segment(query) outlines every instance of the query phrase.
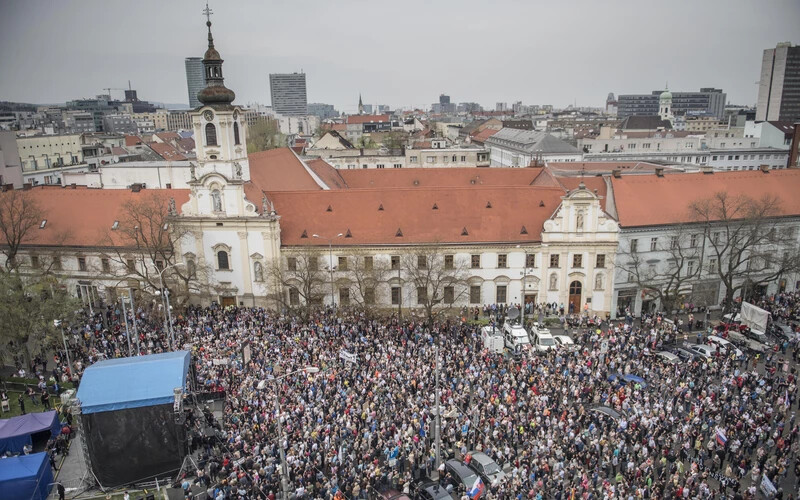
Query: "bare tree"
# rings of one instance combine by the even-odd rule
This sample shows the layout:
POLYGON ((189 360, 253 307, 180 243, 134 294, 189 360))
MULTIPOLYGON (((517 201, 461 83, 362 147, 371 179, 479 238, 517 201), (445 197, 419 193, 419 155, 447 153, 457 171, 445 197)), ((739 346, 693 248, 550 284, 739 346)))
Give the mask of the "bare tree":
POLYGON ((766 195, 757 200, 745 195, 732 196, 725 192, 719 192, 710 197, 693 202, 689 208, 691 217, 703 226, 707 254, 716 260, 716 272, 725 288, 725 312, 730 311, 735 294, 747 286, 753 287, 773 282, 782 276, 800 271, 800 259, 794 231, 782 231, 775 226, 781 213, 781 201, 777 196, 766 195))
POLYGON ((454 254, 446 253, 446 249, 438 244, 413 249, 402 256, 402 267, 405 277, 415 288, 418 304, 424 309, 429 324, 433 324, 434 320, 443 312, 443 308, 437 306, 444 305, 451 306, 462 298, 467 292, 467 268, 466 263, 456 258, 454 254))
POLYGON ((350 259, 345 275, 353 285, 352 289, 354 292, 351 298, 362 310, 367 311, 374 303, 376 295, 376 289, 385 279, 389 272, 389 266, 387 262, 379 259, 377 261, 371 254, 364 252, 356 252, 350 259))
POLYGON ((655 250, 666 255, 666 259, 660 260, 645 252, 637 251, 629 251, 623 255, 623 260, 628 262, 621 265, 620 269, 630 282, 636 283, 638 287, 653 294, 659 299, 662 310, 669 312, 677 308, 680 299, 685 290, 702 273, 700 264, 702 239, 691 233, 685 225, 679 225, 667 239, 661 238, 657 241, 655 250))
POLYGON ((184 263, 180 254, 180 241, 191 236, 189 227, 182 224, 170 210, 171 201, 168 194, 160 192, 144 192, 137 200, 130 200, 124 204, 118 225, 109 229, 105 237, 105 246, 111 249, 107 255, 115 265, 108 271, 123 280, 134 278, 141 282, 146 289, 160 290, 163 283, 170 291, 175 307, 184 307, 192 297, 209 296, 214 287, 210 270, 194 260, 184 263))
POLYGON ((268 275, 275 284, 276 293, 275 297, 279 304, 290 309, 302 310, 306 317, 311 307, 321 304, 325 293, 324 288, 327 282, 328 273, 321 269, 319 264, 321 252, 317 247, 304 246, 285 253, 285 262, 275 261, 268 267, 268 275))
POLYGON ((0 237, 2 237, 2 251, 6 258, 5 263, 6 271, 16 270, 19 265, 17 257, 20 248, 34 239, 36 229, 45 218, 44 211, 38 202, 29 191, 10 190, 0 195, 0 237))

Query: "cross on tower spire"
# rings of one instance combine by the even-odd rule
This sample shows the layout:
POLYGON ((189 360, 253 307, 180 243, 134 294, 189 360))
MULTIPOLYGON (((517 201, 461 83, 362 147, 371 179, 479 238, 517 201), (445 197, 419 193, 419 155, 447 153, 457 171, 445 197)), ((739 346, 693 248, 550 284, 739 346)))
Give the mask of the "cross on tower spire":
POLYGON ((206 2, 206 6, 202 13, 207 17, 207 23, 210 24, 210 17, 213 13, 213 12, 209 7, 208 2, 206 2))

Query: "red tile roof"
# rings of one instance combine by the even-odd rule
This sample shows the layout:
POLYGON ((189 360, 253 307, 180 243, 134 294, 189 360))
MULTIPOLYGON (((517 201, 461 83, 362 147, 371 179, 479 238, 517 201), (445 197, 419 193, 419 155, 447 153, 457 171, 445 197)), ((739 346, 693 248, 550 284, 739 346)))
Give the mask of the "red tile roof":
POLYGON ((340 175, 351 189, 358 188, 427 188, 438 187, 442 188, 480 186, 523 186, 528 185, 541 173, 541 168, 485 168, 468 167, 464 168, 452 168, 376 169, 339 170, 340 175))
POLYGON ((324 183, 332 189, 346 189, 348 185, 340 174, 339 170, 335 168, 322 159, 316 159, 312 160, 306 160, 306 164, 321 178, 324 183))
MULTIPOLYGON (((175 198, 177 208, 188 201, 190 191, 186 189, 156 190, 145 190, 135 193, 129 190, 115 189, 92 189, 83 187, 69 188, 44 186, 33 188, 27 191, 17 192, 32 197, 44 212, 47 221, 44 229, 34 228, 32 237, 25 245, 46 246, 91 247, 98 246, 125 246, 121 238, 124 233, 110 230, 115 220, 121 223, 126 219, 123 206, 126 202, 144 199, 149 196, 156 196, 162 199, 165 207, 170 197, 175 198)), ((10 196, 10 191, 0 196, 10 196)))
POLYGON ((134 146, 142 144, 144 142, 141 137, 137 136, 127 135, 125 137, 125 146, 134 146))
POLYGON ((121 147, 117 146, 113 146, 111 149, 111 154, 116 156, 125 155, 129 154, 128 151, 121 147))
POLYGON ((312 233, 329 236, 350 231, 351 238, 335 238, 332 244, 341 246, 366 244, 385 245, 400 245, 414 243, 457 243, 524 242, 540 241, 543 224, 558 206, 564 193, 563 189, 531 186, 507 187, 471 187, 442 189, 434 188, 400 188, 340 190, 300 192, 270 192, 269 196, 281 218, 281 245, 327 245, 327 241, 311 238, 312 233), (520 234, 524 225, 528 234, 520 234), (398 230, 403 233, 401 238, 397 236, 398 230), (301 238, 304 231, 309 238, 301 238), (464 228, 468 234, 462 235, 464 228))
POLYGON ((499 131, 497 130, 487 128, 482 130, 479 132, 471 136, 472 141, 475 142, 482 143, 490 137, 497 133, 499 131))
POLYGON ((181 139, 181 136, 176 132, 162 132, 155 134, 155 135, 164 142, 168 143, 174 140, 176 141, 181 139))
POLYGON ((356 124, 373 123, 388 122, 390 119, 390 115, 386 114, 380 115, 352 115, 347 117, 347 124, 356 124))
MULTIPOLYGON (((279 148, 248 155, 251 179, 258 189, 269 192, 276 191, 316 190, 321 189, 296 156, 289 148, 279 148)), ((260 200, 260 196, 257 200, 250 200, 257 204, 260 200)))
POLYGON ((184 152, 192 152, 196 149, 194 138, 189 137, 185 138, 178 139, 176 143, 178 149, 184 152))
POLYGON ((181 153, 170 144, 166 143, 162 143, 152 142, 147 145, 160 156, 168 161, 181 161, 186 160, 188 158, 181 153))
POLYGON ((695 201, 709 198, 718 192, 727 192, 730 196, 746 195, 754 199, 758 199, 765 195, 776 196, 781 200, 781 215, 800 215, 800 170, 796 169, 772 170, 766 173, 760 171, 716 172, 712 174, 673 174, 662 177, 651 175, 624 176, 611 179, 616 207, 620 224, 624 227, 634 227, 691 222, 690 204, 695 201))

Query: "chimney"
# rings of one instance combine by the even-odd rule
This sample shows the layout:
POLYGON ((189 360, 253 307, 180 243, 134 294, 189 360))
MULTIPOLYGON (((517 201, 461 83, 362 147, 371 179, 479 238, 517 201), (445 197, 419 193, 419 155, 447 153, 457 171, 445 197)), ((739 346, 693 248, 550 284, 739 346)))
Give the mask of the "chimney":
POLYGON ((657 177, 664 177, 664 168, 662 167, 656 167, 655 169, 655 173, 657 177))
POLYGON ((77 184, 75 183, 71 183, 70 186, 71 189, 76 189, 77 184))
POLYGON ((703 174, 713 174, 713 167, 708 166, 704 166, 700 168, 703 174))
POLYGON ((760 165, 760 170, 764 173, 769 173, 770 169, 769 170, 769 165, 765 164, 761 164, 763 165, 760 165))
POLYGON ((30 190, 32 188, 32 184, 30 183, 24 183, 23 186, 23 190, 26 191, 30 190))
POLYGON ((142 187, 140 183, 135 183, 131 185, 131 190, 132 192, 137 193, 141 191, 142 187))
POLYGON ((621 170, 619 169, 613 169, 612 172, 612 176, 615 178, 621 178, 621 170))

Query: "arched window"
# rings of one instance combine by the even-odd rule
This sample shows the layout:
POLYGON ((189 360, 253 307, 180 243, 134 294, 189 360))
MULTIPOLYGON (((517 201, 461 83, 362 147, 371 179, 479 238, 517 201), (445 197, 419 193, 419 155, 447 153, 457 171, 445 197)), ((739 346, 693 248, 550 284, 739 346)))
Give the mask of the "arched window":
POLYGON ((234 122, 233 127, 234 137, 234 141, 235 145, 240 145, 240 136, 238 122, 234 122))
POLYGON ((219 190, 216 189, 211 192, 212 208, 214 212, 222 212, 222 205, 221 194, 219 190))
POLYGON ((195 260, 189 259, 186 263, 186 267, 187 273, 189 278, 195 278, 196 276, 196 265, 194 261, 195 260))
POLYGON ((228 254, 227 251, 221 250, 217 252, 217 261, 219 270, 230 270, 228 254))
POLYGON ((263 281, 263 267, 261 263, 257 261, 256 261, 253 266, 254 272, 254 281, 259 282, 263 281))
POLYGON ((217 140, 216 129, 213 123, 209 123, 205 125, 206 146, 217 146, 217 140))

